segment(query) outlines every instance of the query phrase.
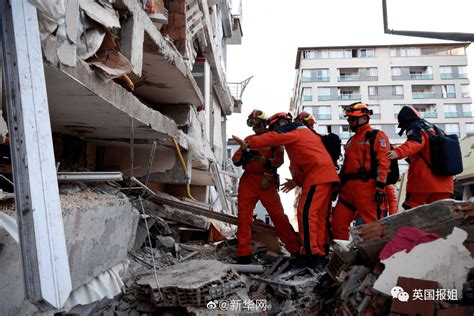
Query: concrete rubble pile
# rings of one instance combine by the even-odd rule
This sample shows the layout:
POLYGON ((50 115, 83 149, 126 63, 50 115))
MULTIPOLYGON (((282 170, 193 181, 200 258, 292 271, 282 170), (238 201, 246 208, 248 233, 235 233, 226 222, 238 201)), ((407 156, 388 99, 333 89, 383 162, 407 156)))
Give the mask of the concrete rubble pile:
POLYGON ((271 252, 265 242, 256 239, 252 240, 253 254, 253 265, 233 265, 236 254, 236 239, 228 237, 220 241, 211 240, 212 228, 191 230, 192 225, 185 225, 173 220, 171 215, 166 218, 150 215, 146 217, 149 229, 145 238, 137 236, 133 250, 129 252, 129 266, 123 280, 125 285, 120 295, 81 308, 101 315, 149 314, 176 314, 207 315, 211 314, 296 315, 308 314, 317 315, 411 315, 416 311, 421 315, 469 315, 473 313, 474 299, 474 202, 458 202, 451 200, 444 200, 389 217, 370 224, 351 228, 352 242, 336 241, 332 244, 329 263, 322 272, 305 267, 295 267, 290 264, 288 254, 271 252), (398 249, 400 232, 418 229, 423 234, 437 236, 421 243, 414 242, 411 249, 393 252, 387 258, 380 260, 379 255, 389 249, 398 249), (400 294, 392 292, 395 286, 400 287, 413 298, 418 293, 433 293, 432 298, 419 296, 417 301, 404 302, 400 294))

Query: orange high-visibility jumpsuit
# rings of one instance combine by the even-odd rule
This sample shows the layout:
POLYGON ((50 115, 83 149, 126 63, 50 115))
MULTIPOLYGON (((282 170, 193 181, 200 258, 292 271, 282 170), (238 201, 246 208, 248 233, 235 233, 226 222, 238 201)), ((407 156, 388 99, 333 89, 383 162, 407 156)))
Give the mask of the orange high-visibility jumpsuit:
POLYGON ((302 254, 307 255, 325 255, 324 245, 327 233, 327 222, 330 208, 331 196, 339 179, 331 158, 324 146, 320 137, 316 135, 308 128, 297 123, 291 123, 282 127, 285 131, 266 133, 247 140, 250 149, 263 147, 284 145, 291 162, 294 179, 298 179, 302 184, 302 192, 298 204, 298 222, 300 239, 303 245, 302 254))
POLYGON ((385 189, 386 197, 386 202, 384 206, 382 208, 383 212, 388 210, 388 215, 392 215, 397 214, 398 208, 397 198, 395 189, 394 185, 386 185, 385 189))
POLYGON ((237 253, 238 257, 251 255, 250 241, 251 239, 251 229, 253 222, 253 212, 259 200, 267 211, 274 225, 276 231, 279 237, 285 245, 286 249, 291 253, 295 253, 299 252, 300 246, 297 236, 284 212, 278 192, 277 193, 276 169, 282 165, 284 157, 283 148, 279 146, 274 148, 262 148, 250 153, 244 152, 241 149, 237 150, 232 159, 235 165, 239 166, 242 165, 245 170, 239 182, 238 195, 238 225, 237 236, 238 240, 237 253), (269 188, 263 190, 260 186, 264 173, 273 175, 272 183, 269 188))
POLYGON ((454 184, 452 176, 440 176, 434 175, 424 160, 420 157, 420 152, 430 165, 431 164, 430 153, 429 137, 426 131, 421 129, 421 127, 415 123, 413 127, 407 130, 408 139, 405 143, 399 146, 394 149, 398 156, 397 160, 409 157, 410 161, 409 165, 407 186, 406 193, 406 198, 403 204, 404 209, 409 209, 421 205, 448 198, 453 194, 454 184))
MULTIPOLYGON (((376 191, 376 187, 384 188, 390 165, 390 161, 385 157, 390 148, 389 139, 383 131, 379 131, 375 137, 374 148, 378 165, 376 179, 372 178, 362 179, 352 179, 343 184, 338 201, 334 210, 331 221, 332 232, 335 239, 349 240, 349 224, 359 215, 364 223, 369 223, 377 220, 382 216, 380 206, 378 206, 374 199, 376 191)), ((349 175, 353 175, 359 173, 362 167, 368 174, 371 169, 370 145, 367 133, 374 129, 368 124, 360 127, 356 133, 348 142, 345 146, 344 170, 344 174, 349 175)))

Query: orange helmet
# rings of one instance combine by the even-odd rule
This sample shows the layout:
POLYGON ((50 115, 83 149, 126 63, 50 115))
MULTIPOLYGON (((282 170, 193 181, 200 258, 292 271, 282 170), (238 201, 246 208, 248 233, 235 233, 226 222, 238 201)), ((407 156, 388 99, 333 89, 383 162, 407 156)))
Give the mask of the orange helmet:
POLYGON ((268 124, 269 128, 272 128, 280 119, 284 119, 290 122, 292 121, 292 117, 291 113, 281 112, 280 112, 271 116, 268 120, 268 124))
POLYGON ((298 115, 294 120, 295 122, 299 122, 310 128, 314 128, 313 127, 316 122, 313 115, 311 113, 304 111, 298 114, 298 115))
POLYGON ((265 114, 263 111, 255 109, 249 115, 247 121, 247 125, 250 127, 252 127, 259 124, 266 125, 266 123, 267 119, 265 114))
POLYGON ((369 109, 368 105, 364 103, 360 102, 355 102, 350 105, 345 111, 344 115, 347 117, 348 116, 359 117, 364 116, 366 115, 370 117, 373 113, 373 111, 369 109))

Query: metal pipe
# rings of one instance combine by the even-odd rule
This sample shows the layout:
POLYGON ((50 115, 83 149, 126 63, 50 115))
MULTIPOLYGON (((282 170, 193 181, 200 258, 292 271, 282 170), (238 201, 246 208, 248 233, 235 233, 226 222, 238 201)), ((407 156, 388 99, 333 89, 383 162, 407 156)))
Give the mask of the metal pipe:
MULTIPOLYGON (((180 149, 178 144, 175 138, 173 136, 172 141, 174 145, 175 149, 175 150, 178 156, 182 167, 185 173, 187 173, 188 172, 187 167, 180 149)), ((191 192, 190 185, 188 182, 187 187, 187 194, 189 198, 195 201, 198 201, 192 196, 191 192)))

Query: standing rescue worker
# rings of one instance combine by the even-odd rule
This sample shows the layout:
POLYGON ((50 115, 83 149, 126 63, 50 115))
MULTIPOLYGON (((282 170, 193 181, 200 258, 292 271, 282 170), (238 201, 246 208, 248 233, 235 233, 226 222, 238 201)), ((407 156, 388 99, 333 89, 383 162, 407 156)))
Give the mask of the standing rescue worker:
POLYGON ((324 146, 321 139, 305 126, 293 121, 290 114, 281 112, 276 114, 269 118, 268 122, 271 132, 243 140, 235 136, 232 137, 241 145, 243 150, 248 151, 269 146, 279 146, 284 145, 293 166, 293 178, 297 183, 302 185, 302 193, 298 203, 298 222, 300 239, 303 245, 301 252, 305 263, 314 269, 321 270, 327 263, 324 246, 327 232, 326 219, 330 209, 331 196, 339 180, 331 158, 324 146))
POLYGON ((436 132, 433 125, 420 117, 416 110, 411 107, 404 106, 399 113, 397 118, 399 123, 398 127, 401 129, 399 133, 400 137, 406 130, 407 141, 387 154, 388 159, 402 159, 408 157, 409 159, 408 180, 406 192, 406 198, 402 206, 405 210, 421 205, 448 198, 453 194, 454 184, 452 176, 436 176, 430 169, 428 165, 429 163, 431 166, 429 137, 428 132, 435 136, 436 132), (426 159, 426 163, 423 159, 426 159))
POLYGON ((345 146, 345 152, 344 161, 340 176, 342 184, 340 195, 332 216, 331 222, 332 232, 335 239, 349 240, 349 224, 359 215, 363 223, 369 223, 377 220, 382 217, 381 205, 386 202, 385 185, 391 161, 386 158, 386 154, 390 148, 389 139, 383 131, 378 131, 374 141, 374 149, 377 162, 377 166, 376 170, 371 170, 371 155, 370 150, 369 133, 374 129, 369 125, 370 115, 373 113, 365 103, 357 102, 350 105, 345 112, 350 128, 356 134, 350 138, 345 146))
MULTIPOLYGON (((237 253, 239 264, 251 264, 251 250, 250 246, 251 236, 251 229, 253 222, 253 212, 259 200, 267 211, 275 227, 277 233, 279 237, 285 245, 286 249, 291 253, 298 253, 300 249, 298 238, 289 221, 288 217, 286 216, 277 191, 278 187, 278 179, 277 168, 283 164, 284 158, 283 148, 279 146, 273 147, 265 147, 250 151, 237 150, 232 158, 233 162, 236 166, 242 166, 245 171, 240 179, 238 191, 238 223, 237 236, 238 240, 237 253)), ((254 110, 249 116, 246 124, 252 128, 255 134, 246 138, 247 140, 257 135, 263 135, 266 131, 266 122, 265 114, 259 110, 254 110)))

